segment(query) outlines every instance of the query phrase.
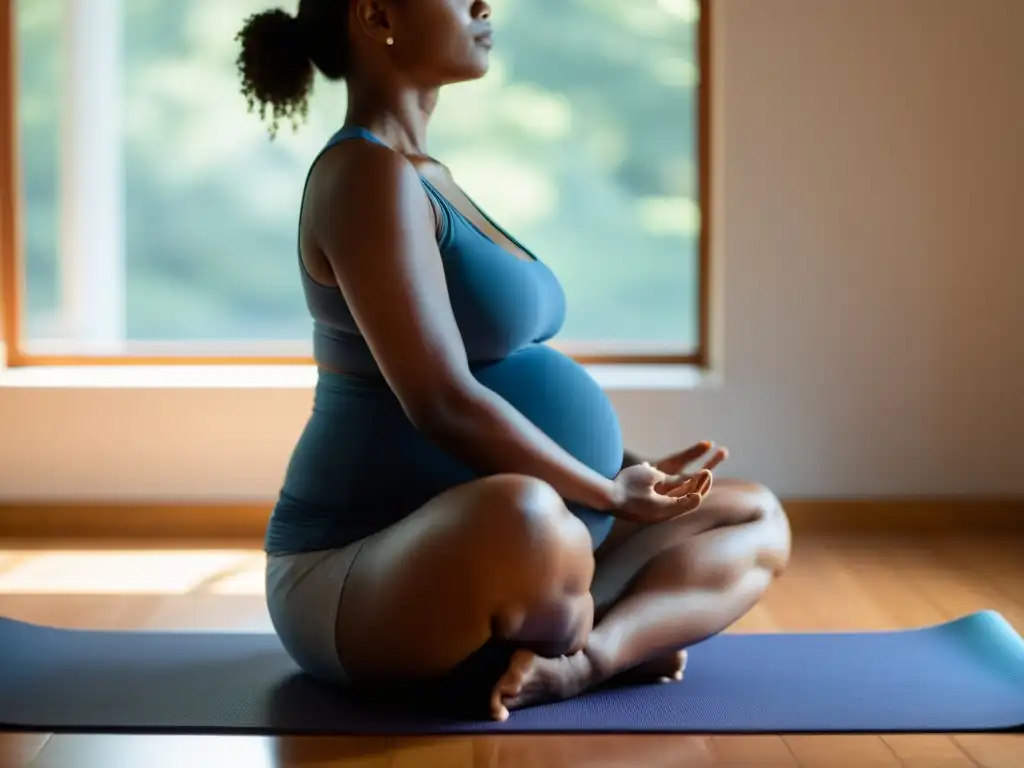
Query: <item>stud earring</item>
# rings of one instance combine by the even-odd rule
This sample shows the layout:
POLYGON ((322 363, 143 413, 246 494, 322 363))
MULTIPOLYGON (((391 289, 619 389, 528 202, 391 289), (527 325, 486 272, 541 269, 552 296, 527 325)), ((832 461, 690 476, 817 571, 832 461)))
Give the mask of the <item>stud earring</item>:
POLYGON ((394 45, 394 38, 390 36, 386 39, 386 43, 389 47, 394 45))

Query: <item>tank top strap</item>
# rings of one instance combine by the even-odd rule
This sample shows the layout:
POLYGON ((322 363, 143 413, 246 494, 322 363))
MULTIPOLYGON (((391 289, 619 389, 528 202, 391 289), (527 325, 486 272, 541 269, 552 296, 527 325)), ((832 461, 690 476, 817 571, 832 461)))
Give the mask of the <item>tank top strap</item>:
POLYGON ((442 253, 449 246, 454 235, 453 226, 458 217, 452 205, 423 175, 419 174, 420 180, 433 207, 438 215, 437 241, 442 253))
POLYGON ((348 126, 340 129, 329 139, 323 149, 324 151, 345 140, 360 138, 383 146, 387 146, 385 143, 370 131, 364 128, 357 126, 348 126))

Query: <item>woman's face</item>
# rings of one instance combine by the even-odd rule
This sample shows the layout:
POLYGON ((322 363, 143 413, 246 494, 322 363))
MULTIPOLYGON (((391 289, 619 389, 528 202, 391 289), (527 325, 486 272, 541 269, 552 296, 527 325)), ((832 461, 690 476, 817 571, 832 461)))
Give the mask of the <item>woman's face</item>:
POLYGON ((383 5, 386 15, 387 33, 394 41, 390 51, 392 59, 403 74, 418 85, 430 87, 480 78, 487 72, 492 41, 490 19, 490 5, 482 0, 392 0, 383 5))

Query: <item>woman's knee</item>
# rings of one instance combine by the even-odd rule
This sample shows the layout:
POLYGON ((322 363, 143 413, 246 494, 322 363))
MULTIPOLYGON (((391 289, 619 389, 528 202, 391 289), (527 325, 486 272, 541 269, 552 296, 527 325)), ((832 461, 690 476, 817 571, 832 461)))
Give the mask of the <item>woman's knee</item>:
POLYGON ((781 575, 788 565, 792 546, 792 535, 788 517, 780 501, 770 489, 761 485, 753 485, 750 497, 751 513, 758 522, 757 528, 760 538, 757 557, 758 565, 770 571, 776 576, 781 575))
POLYGON ((674 566, 684 581, 715 589, 728 588, 746 578, 753 571, 766 572, 772 580, 785 570, 790 556, 791 538, 788 519, 780 502, 770 490, 759 484, 730 485, 719 498, 714 514, 721 514, 718 524, 694 536, 686 538, 675 551, 674 566))
POLYGON ((571 515, 552 488, 530 478, 500 475, 486 478, 446 491, 413 515, 365 543, 345 581, 345 591, 339 605, 336 633, 338 649, 353 679, 370 680, 385 674, 433 674, 450 669, 491 636, 561 653, 576 640, 593 616, 588 589, 594 563, 585 526, 571 515), (393 657, 412 635, 419 638, 415 652, 403 651, 400 665, 393 657))
POLYGON ((594 563, 589 533, 581 521, 569 512, 563 501, 550 485, 532 478, 514 475, 499 475, 480 481, 480 513, 486 530, 477 541, 486 540, 491 562, 498 565, 502 589, 508 592, 494 617, 494 634, 532 648, 543 655, 560 655, 584 642, 593 622, 593 603, 590 592, 594 563))
POLYGON ((589 535, 585 525, 569 511, 558 493, 548 483, 526 476, 506 474, 488 477, 477 482, 472 524, 474 537, 486 539, 492 547, 515 550, 516 559, 528 560, 536 557, 562 562, 568 555, 590 555, 592 551, 589 535))

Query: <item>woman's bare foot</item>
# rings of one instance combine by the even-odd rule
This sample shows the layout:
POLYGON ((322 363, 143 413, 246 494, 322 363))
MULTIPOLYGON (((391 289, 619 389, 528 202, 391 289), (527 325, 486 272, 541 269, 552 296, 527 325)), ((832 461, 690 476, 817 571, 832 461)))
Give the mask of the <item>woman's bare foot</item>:
POLYGON ((674 651, 654 658, 620 674, 613 679, 615 683, 630 685, 657 682, 677 682, 683 679, 688 657, 686 650, 674 651))
MULTIPOLYGON (((497 721, 507 720, 510 711, 532 705, 571 698, 604 682, 605 678, 585 652, 553 658, 541 657, 529 651, 519 650, 513 656, 507 669, 492 690, 490 706, 492 715, 497 721)), ((650 660, 613 678, 615 682, 627 684, 682 681, 687 660, 687 651, 674 651, 650 660)))
POLYGON ((490 707, 493 718, 502 722, 507 719, 511 710, 552 701, 562 700, 574 697, 599 682, 599 676, 590 660, 584 652, 552 658, 545 658, 526 650, 518 650, 513 656, 507 670, 492 689, 490 707))

